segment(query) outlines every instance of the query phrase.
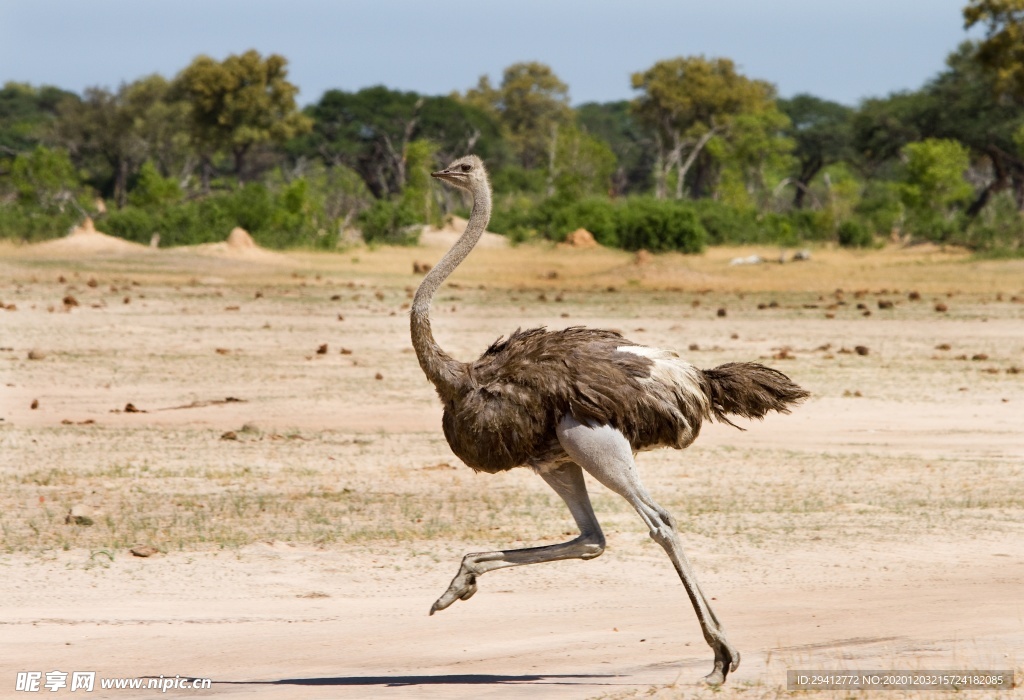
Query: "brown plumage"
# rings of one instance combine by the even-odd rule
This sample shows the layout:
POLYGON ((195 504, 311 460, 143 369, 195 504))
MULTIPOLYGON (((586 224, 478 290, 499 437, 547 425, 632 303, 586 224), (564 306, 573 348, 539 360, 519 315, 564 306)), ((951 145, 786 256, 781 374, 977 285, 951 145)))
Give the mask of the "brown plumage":
POLYGON ((556 424, 568 414, 581 423, 610 425, 624 434, 635 452, 662 446, 684 448, 698 436, 702 421, 713 418, 729 423, 728 414, 761 419, 769 410, 788 412, 788 405, 808 395, 779 372, 755 363, 730 363, 711 370, 696 371, 696 387, 662 381, 652 376, 655 360, 620 348, 646 349, 612 331, 573 327, 552 332, 541 328, 515 332, 507 339, 499 339, 476 361, 465 365, 461 389, 444 401, 443 431, 454 453, 474 470, 492 473, 525 465, 540 467, 568 459, 556 436, 556 424), (707 399, 692 394, 697 386, 707 399))
POLYGON ((590 559, 603 551, 604 539, 589 502, 582 476, 584 470, 629 501, 651 529, 651 534, 667 551, 686 588, 717 662, 708 682, 719 683, 739 664, 739 654, 728 642, 681 553, 671 518, 643 489, 632 465, 633 453, 661 446, 685 448, 698 436, 703 421, 713 419, 732 424, 729 415, 761 419, 768 411, 788 412, 790 406, 809 395, 780 372, 756 363, 730 363, 708 370, 697 369, 670 351, 639 345, 613 331, 578 327, 550 331, 543 328, 516 331, 507 338, 499 338, 475 362, 455 361, 434 342, 429 319, 430 302, 440 285, 472 250, 489 220, 491 195, 486 172, 480 159, 468 155, 433 176, 473 194, 473 207, 466 231, 424 279, 416 293, 411 312, 412 341, 421 367, 436 389, 444 407, 443 430, 452 451, 474 470, 493 473, 521 466, 533 466, 565 501, 582 533, 570 542, 542 547, 467 555, 449 589, 432 607, 431 614, 475 593, 477 576, 496 568, 568 558, 590 559))

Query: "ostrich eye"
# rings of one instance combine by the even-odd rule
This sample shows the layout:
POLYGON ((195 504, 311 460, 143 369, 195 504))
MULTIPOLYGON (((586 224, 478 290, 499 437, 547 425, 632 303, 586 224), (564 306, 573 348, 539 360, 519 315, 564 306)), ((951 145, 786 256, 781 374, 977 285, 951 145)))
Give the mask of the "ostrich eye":
POLYGON ((472 165, 468 164, 462 164, 461 167, 462 172, 467 173, 471 171, 472 167, 472 165))

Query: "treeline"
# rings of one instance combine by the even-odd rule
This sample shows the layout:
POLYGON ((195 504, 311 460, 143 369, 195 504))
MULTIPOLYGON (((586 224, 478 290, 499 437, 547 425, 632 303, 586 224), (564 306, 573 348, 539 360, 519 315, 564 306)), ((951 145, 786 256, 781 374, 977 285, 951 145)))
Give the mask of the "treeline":
POLYGON ((698 251, 708 243, 758 243, 794 246, 810 240, 866 247, 891 238, 960 244, 987 254, 1024 254, 1024 19, 1024 0, 972 0, 964 10, 966 24, 987 27, 985 40, 965 43, 949 56, 945 70, 919 89, 864 101, 854 108, 805 94, 781 100, 771 84, 742 75, 730 59, 695 56, 665 60, 632 75, 633 101, 570 105, 568 86, 543 63, 518 63, 506 69, 497 85, 486 76, 464 92, 434 97, 377 86, 354 92, 328 90, 317 102, 299 110, 284 57, 251 51, 219 61, 201 55, 171 80, 155 74, 112 90, 92 87, 79 95, 53 87, 7 83, 0 92, 0 237, 34 240, 60 235, 85 215, 101 218, 101 229, 142 243, 158 232, 164 246, 220 240, 235 225, 245 227, 262 245, 336 248, 348 229, 360 229, 367 242, 415 241, 417 225, 464 212, 465 202, 449 190, 432 186, 428 172, 469 151, 486 159, 496 194, 492 229, 518 240, 540 237, 558 241, 579 226, 590 230, 601 243, 631 249, 698 251))

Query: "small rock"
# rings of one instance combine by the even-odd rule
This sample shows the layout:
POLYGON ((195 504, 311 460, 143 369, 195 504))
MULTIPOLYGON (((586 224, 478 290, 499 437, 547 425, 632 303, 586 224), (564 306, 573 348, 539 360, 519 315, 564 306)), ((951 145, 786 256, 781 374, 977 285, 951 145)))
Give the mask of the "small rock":
POLYGON ((948 306, 944 303, 935 303, 934 310, 939 313, 944 313, 948 311, 948 306))
POLYGON ((854 350, 858 355, 862 356, 866 356, 870 353, 870 349, 866 346, 860 345, 856 345, 854 350))
POLYGON ((316 354, 321 355, 327 354, 328 350, 328 343, 327 345, 326 343, 319 346, 316 352, 316 354))
POLYGON ((134 556, 138 557, 147 558, 159 553, 159 549, 150 545, 138 545, 131 548, 130 551, 134 556))
POLYGON ((79 303, 75 297, 69 294, 63 297, 62 303, 68 308, 75 307, 79 306, 79 303))
POLYGON ((38 399, 34 399, 31 403, 30 407, 33 411, 34 410, 38 409, 39 405, 39 403, 38 399))
POLYGON ((382 373, 378 372, 375 375, 375 379, 378 380, 383 380, 384 377, 382 373))
POLYGON ((123 410, 126 413, 139 413, 144 412, 133 405, 135 404, 128 402, 123 410))
POLYGON ((27 357, 30 360, 42 360, 47 356, 46 352, 36 348, 33 348, 28 352, 27 357))
POLYGON ((83 505, 74 505, 68 512, 65 518, 65 523, 87 527, 95 524, 90 509, 83 505))
POLYGON ((727 316, 727 312, 726 308, 723 307, 718 309, 716 313, 717 317, 725 317, 727 316))
POLYGON ((238 440, 237 434, 233 431, 227 431, 220 436, 220 440, 238 440))

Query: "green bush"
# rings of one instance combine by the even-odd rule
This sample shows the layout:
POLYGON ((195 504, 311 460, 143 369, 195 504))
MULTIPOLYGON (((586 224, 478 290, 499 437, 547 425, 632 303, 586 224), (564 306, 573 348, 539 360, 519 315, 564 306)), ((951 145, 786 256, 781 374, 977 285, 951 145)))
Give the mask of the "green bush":
POLYGON ((141 243, 148 243, 153 233, 160 233, 162 246, 191 245, 223 241, 234 227, 241 227, 248 231, 259 245, 276 249, 306 246, 329 248, 337 244, 337 233, 332 222, 311 206, 308 196, 308 188, 304 180, 295 180, 276 194, 260 183, 251 183, 235 191, 215 194, 200 200, 144 208, 131 206, 109 212, 102 225, 110 234, 141 243))
POLYGON ((30 243, 61 237, 67 234, 69 229, 81 222, 82 216, 77 210, 66 210, 62 212, 47 212, 34 207, 12 204, 0 206, 0 238, 30 243))
POLYGON ((582 228, 594 235, 595 240, 602 245, 616 247, 619 243, 617 231, 617 214, 615 205, 606 198, 587 198, 552 208, 546 223, 551 240, 563 241, 570 232, 582 228))
POLYGON ((393 202, 385 199, 381 199, 376 201, 366 210, 360 216, 363 238, 369 244, 414 245, 419 241, 419 228, 412 228, 418 223, 416 214, 407 204, 400 202, 393 202))
POLYGON ((181 187, 173 178, 163 178, 151 161, 146 161, 142 166, 128 197, 129 204, 135 207, 150 208, 178 202, 182 199, 181 187))
POLYGON ((626 201, 617 211, 617 227, 619 240, 622 247, 628 250, 644 249, 654 252, 677 251, 690 254, 702 252, 708 236, 695 211, 684 203, 646 198, 634 198, 626 201))
POLYGON ((734 244, 742 244, 758 242, 759 232, 756 211, 752 209, 741 209, 715 200, 705 199, 693 203, 694 209, 707 233, 709 243, 713 245, 734 244))
POLYGON ((851 219, 841 223, 838 228, 837 235, 840 246, 852 248, 868 248, 874 246, 874 238, 868 226, 856 219, 851 219))

